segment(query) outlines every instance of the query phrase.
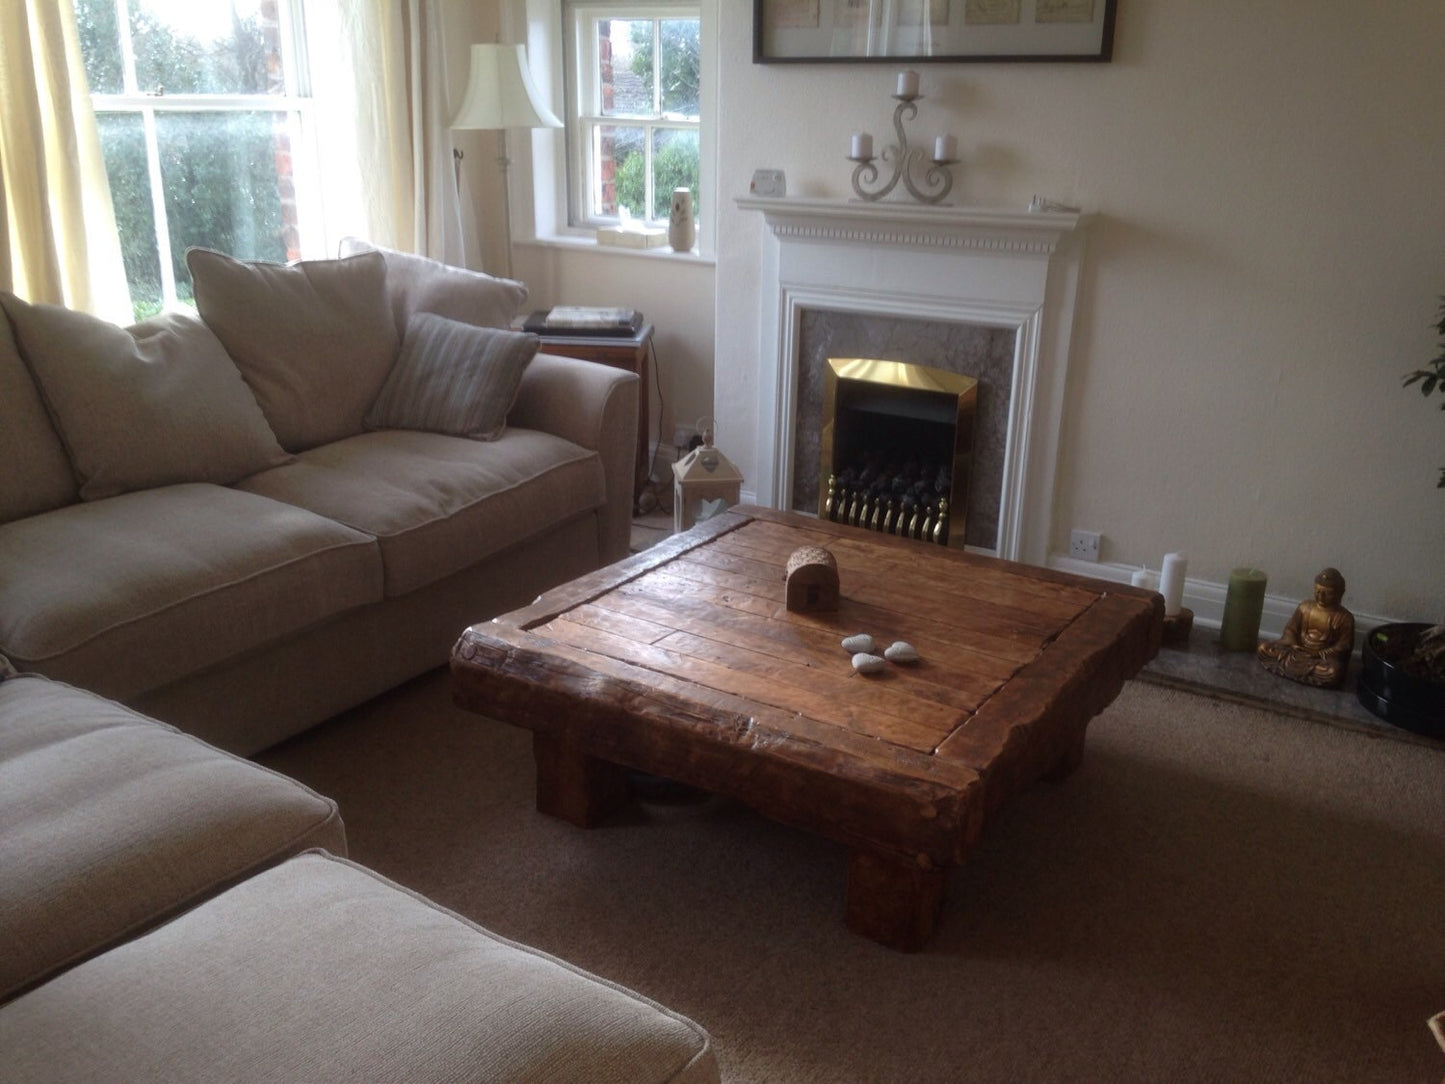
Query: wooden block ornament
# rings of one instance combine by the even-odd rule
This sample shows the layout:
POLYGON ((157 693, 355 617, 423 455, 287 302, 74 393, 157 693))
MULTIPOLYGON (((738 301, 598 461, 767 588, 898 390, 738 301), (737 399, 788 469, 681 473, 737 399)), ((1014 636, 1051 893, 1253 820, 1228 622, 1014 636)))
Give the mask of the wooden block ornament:
POLYGON ((790 555, 786 567, 786 609, 791 612, 834 612, 839 608, 839 577, 836 560, 829 550, 816 546, 805 546, 797 549, 790 555))

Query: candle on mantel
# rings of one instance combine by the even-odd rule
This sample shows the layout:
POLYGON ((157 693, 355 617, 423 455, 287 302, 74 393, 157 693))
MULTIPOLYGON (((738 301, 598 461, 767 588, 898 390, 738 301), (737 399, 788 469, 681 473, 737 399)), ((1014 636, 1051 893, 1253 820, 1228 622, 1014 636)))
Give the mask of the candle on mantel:
POLYGON ((918 96, 919 90, 919 75, 917 71, 905 70, 898 73, 896 96, 902 98, 914 98, 918 96))
POLYGON ((1156 590, 1154 575, 1146 567, 1135 571, 1131 575, 1131 586, 1142 588, 1146 590, 1156 590))
POLYGON ((1236 568, 1231 572, 1220 629, 1220 643, 1225 651, 1253 651, 1257 648, 1267 581, 1266 572, 1252 568, 1236 568))
POLYGON ((953 161, 957 156, 957 144, 956 139, 952 134, 936 137, 933 160, 938 163, 953 161))
POLYGON ((851 138, 851 148, 850 158, 857 160, 867 159, 873 157, 873 141, 870 133, 854 133, 851 138))
POLYGON ((1164 596, 1166 616, 1176 616, 1180 611, 1187 567, 1187 556, 1181 553, 1166 553, 1163 559, 1160 580, 1160 591, 1164 596))

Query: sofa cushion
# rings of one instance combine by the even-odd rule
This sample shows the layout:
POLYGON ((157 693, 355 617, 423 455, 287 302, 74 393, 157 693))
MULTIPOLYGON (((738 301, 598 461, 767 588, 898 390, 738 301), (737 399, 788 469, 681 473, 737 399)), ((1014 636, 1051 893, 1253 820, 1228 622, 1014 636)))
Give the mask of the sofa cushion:
POLYGON ((303 507, 378 538, 381 550, 387 596, 398 596, 440 579, 602 505, 605 483, 599 456, 568 441, 539 431, 510 428, 497 440, 485 443, 407 429, 378 431, 302 453, 295 463, 262 473, 239 484, 245 490, 303 507))
POLYGON ((364 413, 377 394, 396 357, 399 335, 386 298, 386 263, 375 253, 339 260, 304 261, 287 266, 243 262, 215 252, 192 247, 186 255, 200 315, 219 338, 249 384, 283 447, 294 452, 361 432, 364 413))
POLYGON ((81 481, 80 496, 88 500, 179 482, 213 482, 224 485, 288 460, 254 398, 218 339, 200 320, 186 313, 165 314, 125 330, 88 314, 53 305, 31 305, 12 297, 0 297, 11 319, 18 342, 81 481))
POLYGON ((0 1036, 8 1080, 250 1080, 567 1081, 698 1084, 720 1079, 709 1037, 699 1026, 646 998, 524 945, 508 941, 350 862, 315 853, 300 856, 258 875, 159 929, 99 956, 0 1008, 0 1036))
POLYGON ((366 417, 366 427, 415 429, 491 441, 500 436, 518 391, 524 371, 540 347, 537 336, 465 324, 428 313, 416 313, 409 320, 398 359, 366 417))
POLYGON ((0 865, 0 924, 6 949, 0 953, 0 1000, 192 905, 260 869, 309 848, 324 847, 345 854, 345 836, 335 803, 282 775, 217 750, 192 737, 86 692, 30 674, 0 682, 0 865))
POLYGON ((38 671, 122 701, 381 597, 381 561, 374 539, 297 507, 231 489, 199 483, 128 493, 105 501, 74 505, 0 526, 0 650, 23 670, 38 671))
POLYGON ((396 327, 403 330, 414 313, 427 312, 474 325, 507 328, 526 303, 528 290, 521 282, 452 266, 430 258, 377 246, 358 238, 346 237, 340 242, 339 253, 342 258, 368 252, 380 253, 386 261, 387 293, 391 303, 396 327))
MULTIPOLYGON (((66 454, 29 371, 19 353, 9 319, 0 311, 0 524, 75 502, 78 498, 78 486, 66 454)), ((0 293, 0 310, 12 295, 0 293)))

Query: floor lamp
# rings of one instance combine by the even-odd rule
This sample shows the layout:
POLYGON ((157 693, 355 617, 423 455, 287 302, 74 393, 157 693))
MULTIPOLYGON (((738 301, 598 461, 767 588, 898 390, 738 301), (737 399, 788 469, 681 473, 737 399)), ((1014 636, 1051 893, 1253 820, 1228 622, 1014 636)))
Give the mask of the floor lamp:
MULTIPOLYGON (((511 128, 561 128, 563 124, 542 102, 529 70, 523 44, 473 44, 471 48, 469 81, 463 103, 451 125, 452 130, 500 130, 500 152, 498 160, 503 180, 505 245, 507 278, 512 278, 510 195, 508 179, 507 130, 511 128)), ((458 163, 462 152, 455 151, 458 163)))

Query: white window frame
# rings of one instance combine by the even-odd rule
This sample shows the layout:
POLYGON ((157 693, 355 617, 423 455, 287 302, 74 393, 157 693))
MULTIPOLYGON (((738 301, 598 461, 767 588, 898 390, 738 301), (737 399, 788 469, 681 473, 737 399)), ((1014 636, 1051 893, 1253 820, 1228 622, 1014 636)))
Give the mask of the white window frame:
MULTIPOLYGON (((508 174, 517 182, 512 189, 513 240, 567 248, 596 247, 595 231, 568 225, 566 140, 561 129, 540 129, 526 133, 530 138, 508 174)), ((648 250, 617 248, 605 250, 614 257, 713 262, 716 256, 715 226, 719 196, 717 161, 717 113, 719 5, 724 0, 694 0, 701 13, 701 167, 699 188, 714 197, 705 199, 698 217, 697 249, 693 254, 675 253, 666 248, 648 250)), ((525 43, 533 76, 550 108, 565 118, 563 19, 561 0, 500 0, 500 39, 525 43)))
MULTIPOLYGON (((607 126, 641 128, 644 134, 644 153, 652 159, 655 132, 668 130, 697 132, 701 164, 703 125, 701 101, 697 120, 661 113, 658 73, 661 63, 661 48, 654 48, 653 111, 647 114, 602 114, 596 24, 605 19, 651 20, 697 19, 701 38, 703 12, 696 0, 653 0, 643 3, 607 2, 603 0, 563 0, 564 55, 567 59, 566 98, 567 222, 572 227, 590 229, 617 223, 620 215, 595 214, 592 209, 600 200, 601 173, 599 163, 600 129, 607 126)), ((656 208, 653 169, 645 170, 644 207, 656 208)), ((700 50, 700 82, 706 60, 700 50)), ((710 202, 710 191, 700 196, 705 206, 710 202)), ((664 220, 647 215, 646 220, 655 224, 664 220)), ((704 189, 701 174, 698 188, 704 189)), ((659 24, 656 41, 661 41, 659 24)))
POLYGON ((288 114, 292 175, 298 214, 299 246, 304 253, 319 253, 325 245, 324 220, 321 208, 316 124, 308 70, 302 0, 278 0, 278 21, 285 94, 156 94, 141 92, 137 83, 127 0, 117 0, 124 87, 120 94, 91 93, 94 112, 138 115, 142 118, 157 248, 159 253, 163 308, 170 309, 185 304, 178 299, 161 172, 156 114, 188 112, 263 112, 288 114))

